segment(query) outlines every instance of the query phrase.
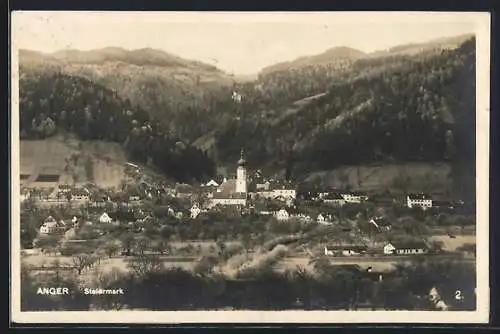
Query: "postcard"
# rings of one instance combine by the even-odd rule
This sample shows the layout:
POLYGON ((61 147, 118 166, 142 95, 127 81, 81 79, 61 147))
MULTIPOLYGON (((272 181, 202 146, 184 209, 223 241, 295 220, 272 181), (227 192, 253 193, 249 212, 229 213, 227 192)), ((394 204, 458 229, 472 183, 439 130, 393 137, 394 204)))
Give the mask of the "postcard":
POLYGON ((489 137, 490 19, 489 13, 375 12, 48 12, 18 11, 11 14, 11 280, 12 322, 23 323, 487 323, 489 318, 489 137))

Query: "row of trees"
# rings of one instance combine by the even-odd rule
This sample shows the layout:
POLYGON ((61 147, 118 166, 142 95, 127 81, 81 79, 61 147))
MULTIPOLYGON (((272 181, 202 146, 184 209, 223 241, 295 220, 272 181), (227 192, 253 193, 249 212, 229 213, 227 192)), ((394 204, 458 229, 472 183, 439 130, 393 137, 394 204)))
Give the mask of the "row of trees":
POLYGON ((36 294, 38 283, 28 270, 22 271, 22 284, 21 303, 23 311, 42 310, 89 310, 92 304, 92 309, 128 309, 168 310, 219 309, 223 308, 264 310, 307 309, 353 310, 362 307, 390 309, 423 310, 433 310, 434 306, 429 299, 429 292, 433 287, 437 288, 442 298, 451 310, 475 310, 476 300, 474 290, 476 282, 474 266, 459 262, 417 262, 406 265, 398 265, 394 271, 383 275, 382 281, 379 277, 371 278, 367 273, 352 266, 334 266, 323 260, 318 260, 314 265, 314 274, 300 267, 280 273, 272 270, 272 265, 268 266, 264 264, 251 272, 251 276, 243 278, 229 278, 220 273, 198 274, 175 268, 165 269, 156 256, 139 256, 130 261, 129 266, 132 270, 127 274, 115 270, 98 276, 95 284, 109 288, 121 288, 126 292, 122 295, 89 296, 81 293, 78 281, 70 276, 58 276, 58 286, 71 286, 72 294, 68 296, 44 297, 36 294), (454 298, 458 289, 464 298, 459 300, 454 298))

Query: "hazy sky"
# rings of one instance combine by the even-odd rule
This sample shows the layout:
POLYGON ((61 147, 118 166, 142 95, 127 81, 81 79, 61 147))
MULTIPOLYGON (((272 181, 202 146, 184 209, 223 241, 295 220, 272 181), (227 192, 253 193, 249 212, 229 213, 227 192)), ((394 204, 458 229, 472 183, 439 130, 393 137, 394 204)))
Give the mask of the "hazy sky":
POLYGON ((68 48, 86 50, 114 46, 130 49, 136 49, 149 47, 159 49, 190 59, 194 59, 209 63, 234 74, 254 74, 265 66, 307 55, 320 53, 334 46, 347 46, 367 52, 385 49, 396 45, 425 41, 436 38, 476 32, 478 17, 471 13, 368 13, 227 13, 201 12, 195 13, 125 12, 15 12, 12 16, 13 47, 49 52, 68 48))

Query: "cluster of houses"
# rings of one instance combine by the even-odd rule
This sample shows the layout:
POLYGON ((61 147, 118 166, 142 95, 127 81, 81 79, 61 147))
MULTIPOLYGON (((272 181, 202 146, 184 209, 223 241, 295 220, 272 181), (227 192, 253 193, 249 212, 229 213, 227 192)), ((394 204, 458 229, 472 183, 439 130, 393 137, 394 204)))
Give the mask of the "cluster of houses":
MULTIPOLYGON (((82 218, 73 217, 70 222, 66 222, 63 220, 57 220, 51 216, 47 217, 40 227, 39 231, 40 235, 52 235, 62 233, 71 228, 78 228, 80 224, 84 225, 105 224, 111 224, 115 225, 124 224, 133 225, 135 224, 144 225, 153 221, 153 213, 148 213, 136 208, 125 210, 118 210, 110 212, 102 211, 102 213, 89 215, 86 220, 82 220, 82 218)), ((188 217, 195 218, 203 211, 195 205, 190 210, 186 210, 169 205, 164 206, 165 211, 162 215, 171 217, 175 219, 180 219, 188 217)))
POLYGON ((382 249, 376 250, 370 250, 366 245, 324 245, 324 254, 327 256, 360 256, 368 254, 400 255, 418 255, 427 254, 429 250, 427 244, 423 241, 399 242, 393 241, 395 242, 388 242, 382 249))
MULTIPOLYGON (((333 206, 341 206, 351 203, 362 203, 368 201, 369 197, 366 193, 353 191, 320 190, 308 191, 298 191, 295 185, 288 181, 266 179, 259 170, 249 177, 247 170, 247 162, 242 151, 241 156, 237 163, 236 177, 231 179, 221 177, 213 179, 200 186, 199 192, 204 193, 206 198, 203 202, 198 204, 206 209, 210 209, 217 206, 229 206, 248 207, 250 203, 257 200, 266 199, 280 201, 288 208, 292 207, 296 199, 307 201, 318 201, 333 206)), ((193 187, 178 185, 174 187, 156 186, 141 182, 141 191, 126 191, 127 198, 111 199, 109 195, 104 195, 100 192, 95 193, 84 187, 77 187, 61 184, 49 193, 38 192, 32 193, 25 187, 21 192, 21 201, 33 197, 40 202, 46 202, 50 204, 60 204, 69 202, 78 205, 104 206, 106 203, 120 201, 132 206, 141 204, 141 200, 159 197, 165 194, 179 198, 192 198, 194 194, 193 187)), ((431 208, 437 204, 430 196, 423 194, 407 194, 405 204, 409 208, 419 207, 425 209, 431 208)), ((287 214, 283 211, 276 214, 280 220, 286 220, 287 214)), ((287 210, 290 217, 295 214, 287 210)), ((324 221, 324 215, 318 221, 324 221)))
POLYGON ((21 188, 21 202, 30 198, 41 204, 55 205, 69 203, 76 205, 103 206, 107 203, 113 203, 122 202, 133 205, 139 205, 143 199, 152 198, 155 196, 159 196, 164 193, 163 189, 150 188, 142 187, 147 190, 141 191, 134 188, 120 192, 107 192, 96 189, 90 190, 86 187, 81 187, 63 184, 59 184, 54 189, 39 189, 21 188))
POLYGON ((49 216, 43 223, 41 226, 39 231, 40 235, 58 234, 62 234, 71 226, 67 226, 67 224, 62 220, 57 221, 56 219, 51 216, 49 216))

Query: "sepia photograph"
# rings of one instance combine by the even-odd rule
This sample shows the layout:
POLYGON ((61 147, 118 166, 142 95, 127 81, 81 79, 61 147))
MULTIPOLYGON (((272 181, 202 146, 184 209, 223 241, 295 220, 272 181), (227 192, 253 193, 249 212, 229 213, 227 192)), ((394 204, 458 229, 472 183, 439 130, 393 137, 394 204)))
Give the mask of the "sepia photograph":
POLYGON ((11 14, 11 308, 13 321, 21 323, 220 323, 229 322, 416 323, 485 323, 489 317, 489 138, 490 22, 489 13, 371 12, 112 12, 18 11, 11 14))

